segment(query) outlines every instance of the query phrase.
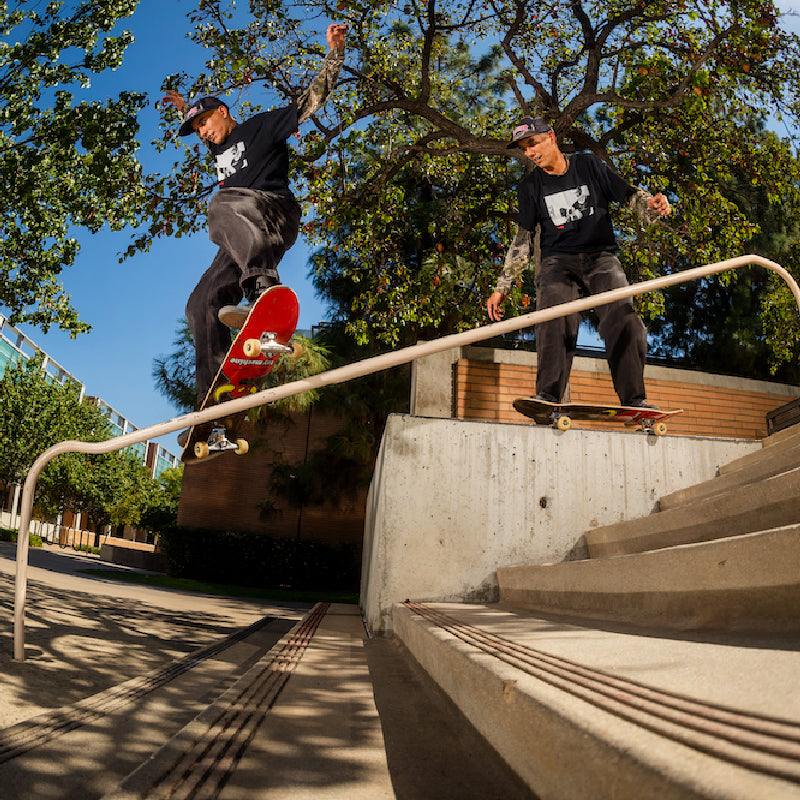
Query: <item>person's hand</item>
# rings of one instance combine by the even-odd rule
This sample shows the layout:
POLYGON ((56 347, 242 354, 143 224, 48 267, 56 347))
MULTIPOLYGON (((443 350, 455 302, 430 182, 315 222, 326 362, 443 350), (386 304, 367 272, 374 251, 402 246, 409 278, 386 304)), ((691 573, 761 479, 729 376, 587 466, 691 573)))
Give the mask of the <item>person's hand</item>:
POLYGON ((662 216, 668 215, 671 211, 671 207, 667 198, 660 192, 648 200, 648 207, 657 212, 662 216))
POLYGON ((328 46, 331 50, 343 47, 345 46, 345 33, 348 27, 348 24, 330 24, 327 29, 326 35, 328 46))
POLYGON ((487 301, 487 309, 489 317, 493 321, 498 321, 502 319, 504 315, 504 312, 502 306, 506 298, 501 292, 495 291, 487 301))
POLYGON ((174 105, 182 114, 186 105, 186 101, 182 95, 176 91, 172 90, 167 90, 165 95, 162 99, 162 105, 166 106, 171 104, 174 105))

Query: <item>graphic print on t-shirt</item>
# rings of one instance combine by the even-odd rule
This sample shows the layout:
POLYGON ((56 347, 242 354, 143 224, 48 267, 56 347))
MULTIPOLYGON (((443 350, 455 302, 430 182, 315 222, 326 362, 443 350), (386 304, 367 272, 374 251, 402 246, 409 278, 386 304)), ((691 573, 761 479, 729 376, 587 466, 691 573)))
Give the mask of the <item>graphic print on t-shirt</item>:
POLYGON ((245 157, 245 147, 244 142, 240 141, 220 153, 216 157, 216 163, 218 175, 218 179, 221 183, 227 178, 248 166, 248 162, 245 157))
POLYGON ((545 203, 551 220, 558 229, 562 228, 569 222, 573 222, 594 214, 594 209, 589 203, 589 192, 587 184, 581 186, 552 194, 545 197, 545 203))

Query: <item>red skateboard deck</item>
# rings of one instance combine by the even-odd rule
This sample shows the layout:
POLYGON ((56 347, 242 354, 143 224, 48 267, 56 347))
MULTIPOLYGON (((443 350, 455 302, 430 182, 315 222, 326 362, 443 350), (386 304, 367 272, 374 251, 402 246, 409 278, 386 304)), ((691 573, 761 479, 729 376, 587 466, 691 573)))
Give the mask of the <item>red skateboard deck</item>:
POLYGON ((267 289, 257 301, 232 345, 220 369, 227 382, 215 380, 217 394, 224 393, 231 399, 255 392, 274 366, 281 354, 293 351, 289 342, 295 331, 299 314, 299 305, 294 291, 287 286, 279 285, 267 289), (283 347, 277 349, 269 346, 271 341, 283 347), (230 388, 223 392, 224 387, 230 388))
POLYGON ((561 430, 570 429, 572 420, 611 420, 632 427, 639 426, 644 430, 659 436, 665 434, 667 429, 664 421, 675 414, 682 413, 682 409, 671 410, 603 404, 579 403, 555 403, 533 398, 515 399, 512 406, 520 413, 532 419, 538 424, 549 424, 561 430))
POLYGON ((191 427, 181 458, 185 464, 201 461, 230 449, 242 455, 249 449, 246 440, 235 438, 248 413, 224 414, 224 401, 259 391, 269 373, 282 355, 297 357, 301 351, 298 345, 289 343, 295 331, 299 314, 299 305, 294 291, 287 286, 277 285, 268 289, 258 298, 233 342, 201 406, 201 410, 215 404, 220 404, 220 419, 191 427))

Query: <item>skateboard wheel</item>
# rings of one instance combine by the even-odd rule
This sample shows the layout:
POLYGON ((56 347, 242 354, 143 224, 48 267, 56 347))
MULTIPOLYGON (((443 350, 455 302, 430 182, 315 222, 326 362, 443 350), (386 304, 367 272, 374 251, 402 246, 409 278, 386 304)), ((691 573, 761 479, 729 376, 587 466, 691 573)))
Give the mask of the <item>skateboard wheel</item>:
POLYGON ((249 444, 247 440, 240 438, 236 440, 236 446, 235 453, 238 455, 243 455, 249 452, 249 444))
POLYGON ((214 392, 214 398, 216 402, 220 402, 220 400, 223 395, 231 393, 235 389, 234 385, 230 384, 223 384, 217 388, 214 392))
POLYGON ((304 346, 299 342, 293 341, 291 342, 292 352, 288 355, 292 359, 297 359, 301 357, 304 351, 304 346))
POLYGON ((197 442, 194 447, 194 454, 197 459, 201 459, 206 458, 209 454, 209 445, 205 442, 197 442))
POLYGON ((555 426, 559 430, 565 431, 571 428, 571 418, 567 416, 562 415, 557 418, 555 426))
POLYGON ((244 342, 243 349, 244 355, 249 358, 255 358, 261 355, 261 343, 259 339, 249 339, 244 342))
POLYGON ((665 435, 667 431, 667 425, 663 422, 658 422, 653 425, 653 431, 656 436, 661 436, 665 435))

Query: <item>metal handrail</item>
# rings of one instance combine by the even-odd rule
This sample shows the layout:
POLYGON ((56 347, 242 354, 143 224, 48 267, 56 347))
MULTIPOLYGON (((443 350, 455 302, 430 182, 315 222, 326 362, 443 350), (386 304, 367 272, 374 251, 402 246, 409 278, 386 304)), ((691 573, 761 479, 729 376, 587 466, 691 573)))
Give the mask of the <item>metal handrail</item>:
POLYGON ((23 486, 17 547, 14 629, 14 660, 24 661, 24 615, 27 591, 28 539, 36 481, 43 468, 57 455, 68 452, 99 454, 112 452, 146 440, 219 418, 224 406, 224 414, 233 414, 307 391, 341 383, 459 346, 495 337, 543 322, 706 276, 755 264, 776 272, 785 280, 793 294, 800 310, 800 288, 790 273, 778 264, 758 255, 747 255, 688 270, 602 293, 422 343, 417 344, 239 398, 101 442, 65 441, 50 447, 37 458, 29 471, 23 486))

